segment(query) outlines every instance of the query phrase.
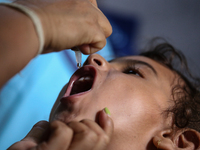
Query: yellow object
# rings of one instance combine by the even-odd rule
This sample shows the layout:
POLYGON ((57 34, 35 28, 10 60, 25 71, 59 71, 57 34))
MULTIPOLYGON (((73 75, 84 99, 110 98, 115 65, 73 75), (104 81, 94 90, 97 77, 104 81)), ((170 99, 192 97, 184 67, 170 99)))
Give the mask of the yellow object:
POLYGON ((105 108, 104 109, 106 113, 106 114, 110 115, 110 112, 108 108, 107 107, 105 108))

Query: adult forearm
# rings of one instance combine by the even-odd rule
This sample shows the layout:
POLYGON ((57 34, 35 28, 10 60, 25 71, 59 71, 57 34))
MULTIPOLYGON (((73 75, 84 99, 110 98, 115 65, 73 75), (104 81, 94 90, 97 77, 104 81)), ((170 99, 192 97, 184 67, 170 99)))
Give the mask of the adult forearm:
POLYGON ((30 18, 23 13, 18 10, 16 10, 7 6, 0 6, 0 60, 0 68, 1 72, 0 79, 0 87, 1 87, 13 76, 26 66, 30 60, 36 56, 39 46, 39 41, 35 30, 34 25, 30 18))

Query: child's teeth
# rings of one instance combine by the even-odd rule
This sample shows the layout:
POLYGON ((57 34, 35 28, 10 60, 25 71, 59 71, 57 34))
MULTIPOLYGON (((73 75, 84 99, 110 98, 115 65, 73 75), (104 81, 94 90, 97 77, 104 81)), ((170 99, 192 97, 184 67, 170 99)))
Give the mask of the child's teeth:
POLYGON ((92 77, 88 76, 84 77, 82 77, 77 81, 88 81, 92 79, 92 77))
POLYGON ((84 81, 84 77, 82 77, 78 80, 80 81, 84 81))
POLYGON ((90 80, 92 78, 90 77, 85 77, 85 80, 90 80))

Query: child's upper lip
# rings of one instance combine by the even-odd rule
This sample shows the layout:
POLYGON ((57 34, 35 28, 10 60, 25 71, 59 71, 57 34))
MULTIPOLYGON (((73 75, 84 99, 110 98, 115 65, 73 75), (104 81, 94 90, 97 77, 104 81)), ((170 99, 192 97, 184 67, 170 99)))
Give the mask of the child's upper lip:
MULTIPOLYGON (((91 90, 93 87, 96 80, 97 75, 97 71, 95 67, 91 65, 86 65, 76 71, 72 76, 70 79, 70 81, 69 81, 67 89, 62 99, 61 98, 61 103, 65 101, 67 101, 72 98, 69 97, 74 97, 72 96, 83 94, 91 90), (71 95, 69 94, 71 93, 75 82, 79 80, 80 78, 85 77, 89 77, 87 76, 91 77, 91 80, 93 80, 92 83, 90 90, 85 91, 71 95)), ((78 91, 80 91, 79 89, 78 91)))

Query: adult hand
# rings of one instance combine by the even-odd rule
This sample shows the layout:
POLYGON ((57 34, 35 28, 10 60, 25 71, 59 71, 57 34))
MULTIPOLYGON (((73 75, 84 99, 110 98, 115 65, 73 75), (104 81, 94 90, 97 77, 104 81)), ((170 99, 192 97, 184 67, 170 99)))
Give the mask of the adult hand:
POLYGON ((41 122, 37 123, 23 140, 12 145, 8 150, 30 150, 28 149, 35 150, 77 150, 81 149, 94 150, 105 150, 110 141, 112 135, 113 129, 113 124, 112 119, 105 114, 104 110, 102 110, 99 114, 99 126, 96 122, 89 120, 86 119, 79 122, 74 122, 76 121, 71 122, 67 125, 62 122, 58 121, 54 121, 51 123, 45 122, 41 122))
POLYGON ((96 0, 36 0, 18 0, 14 2, 27 6, 33 10, 34 10, 39 17, 42 22, 44 32, 45 42, 45 47, 43 53, 54 51, 59 51, 65 49, 70 49, 78 45, 83 54, 90 54, 95 52, 101 49, 105 46, 106 42, 106 38, 112 33, 112 28, 109 22, 102 12, 98 9, 97 5, 96 0))

